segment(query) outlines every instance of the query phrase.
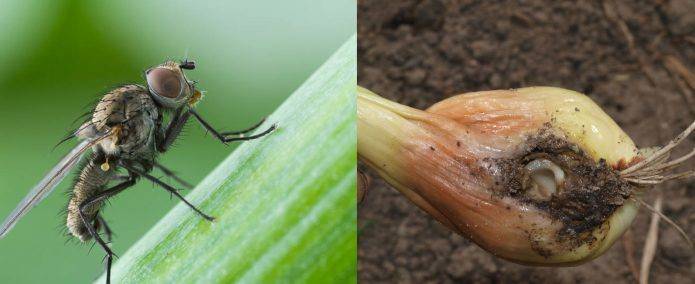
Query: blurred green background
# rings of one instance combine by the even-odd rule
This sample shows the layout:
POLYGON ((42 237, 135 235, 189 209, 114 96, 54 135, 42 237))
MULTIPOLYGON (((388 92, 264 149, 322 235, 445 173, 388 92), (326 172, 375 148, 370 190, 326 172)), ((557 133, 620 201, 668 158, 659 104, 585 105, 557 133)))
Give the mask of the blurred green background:
MULTIPOLYGON (((355 31, 356 3, 352 0, 313 1, 307 0, 277 1, 42 1, 0 0, 0 184, 0 218, 4 219, 35 183, 74 145, 74 141, 51 151, 52 147, 71 129, 73 120, 89 109, 91 103, 111 88, 121 83, 143 83, 142 71, 167 59, 181 59, 186 55, 197 62, 198 69, 187 73, 208 94, 198 106, 199 112, 215 126, 229 130, 245 128, 271 112, 355 31)), ((0 273, 3 283, 90 283, 103 272, 102 259, 104 255, 100 248, 68 240, 63 234, 65 221, 60 213, 67 204, 65 193, 71 184, 66 179, 56 191, 28 214, 0 243, 0 273)), ((116 234, 112 246, 117 254, 124 252, 178 201, 146 181, 141 181, 137 186, 111 200, 103 213, 116 234)), ((234 146, 226 147, 205 133, 197 123, 191 122, 173 149, 160 159, 190 182, 197 183, 233 150, 234 146)))

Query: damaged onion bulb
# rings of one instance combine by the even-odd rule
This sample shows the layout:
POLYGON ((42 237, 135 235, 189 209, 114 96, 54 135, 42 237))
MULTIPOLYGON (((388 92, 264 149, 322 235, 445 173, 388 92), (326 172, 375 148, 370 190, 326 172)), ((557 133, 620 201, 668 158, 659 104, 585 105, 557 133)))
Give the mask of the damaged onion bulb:
POLYGON ((683 157, 669 161, 669 154, 695 127, 695 123, 665 147, 655 151, 640 151, 616 123, 597 105, 584 95, 560 88, 538 87, 470 93, 449 98, 434 105, 425 111, 414 109, 382 98, 358 86, 358 152, 359 158, 414 203, 447 227, 497 256, 522 264, 552 266, 576 265, 597 257, 607 250, 630 225, 636 215, 641 195, 653 185, 669 180, 694 176, 692 171, 676 174, 666 173, 695 154, 695 150, 683 157))

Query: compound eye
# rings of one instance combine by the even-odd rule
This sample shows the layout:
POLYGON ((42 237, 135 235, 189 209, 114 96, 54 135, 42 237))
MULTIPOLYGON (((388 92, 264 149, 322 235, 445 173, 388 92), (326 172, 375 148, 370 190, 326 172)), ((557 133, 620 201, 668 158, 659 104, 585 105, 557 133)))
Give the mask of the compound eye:
POLYGON ((180 94, 182 90, 182 86, 180 76, 176 73, 168 69, 162 68, 156 68, 147 72, 146 78, 150 89, 152 91, 157 95, 169 98, 177 98, 180 94))

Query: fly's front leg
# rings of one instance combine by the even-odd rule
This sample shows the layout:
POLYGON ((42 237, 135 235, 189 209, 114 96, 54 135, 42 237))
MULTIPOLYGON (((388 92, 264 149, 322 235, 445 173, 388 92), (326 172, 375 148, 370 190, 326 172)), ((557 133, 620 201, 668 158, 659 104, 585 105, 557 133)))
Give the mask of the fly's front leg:
POLYGON ((129 180, 118 184, 106 190, 102 191, 96 195, 89 198, 80 204, 79 209, 79 215, 82 221, 89 233, 102 248, 106 253, 106 266, 107 274, 106 283, 110 284, 111 267, 114 254, 113 252, 107 244, 95 230, 94 226, 91 226, 90 221, 86 216, 85 212, 88 207, 100 202, 102 202, 108 198, 112 197, 135 184, 136 181, 133 175, 129 180))
POLYGON ((246 129, 241 130, 237 131, 232 131, 224 132, 220 133, 225 136, 236 135, 241 136, 239 137, 244 137, 245 134, 252 131, 256 129, 265 122, 266 118, 264 118, 259 121, 259 122, 252 126, 246 129))
POLYGON ((191 115, 188 110, 182 107, 176 110, 169 123, 162 138, 157 143, 157 150, 162 153, 167 151, 171 145, 179 135, 191 115))
POLYGON ((219 140, 225 144, 229 142, 251 140, 259 138, 264 136, 276 129, 276 125, 274 124, 264 131, 256 135, 244 136, 244 134, 253 130, 257 128, 261 125, 264 120, 250 128, 241 131, 229 132, 220 132, 215 129, 208 123, 194 110, 190 109, 189 111, 201 124, 204 128, 210 132, 219 140))
POLYGON ((123 163, 123 167, 135 173, 140 176, 144 177, 144 178, 153 182, 177 197, 203 218, 209 221, 214 221, 215 218, 208 215, 204 213, 185 199, 184 197, 179 194, 177 189, 163 182, 157 178, 147 173, 129 165, 123 163))

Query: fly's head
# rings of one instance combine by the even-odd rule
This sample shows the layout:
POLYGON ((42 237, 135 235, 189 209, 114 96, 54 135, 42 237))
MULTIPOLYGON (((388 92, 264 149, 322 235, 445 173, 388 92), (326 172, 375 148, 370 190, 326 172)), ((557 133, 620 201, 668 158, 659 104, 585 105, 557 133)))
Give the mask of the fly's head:
POLYGON ((200 92, 195 89, 195 83, 187 79, 183 70, 191 70, 195 69, 195 62, 185 60, 181 62, 167 61, 162 64, 151 68, 145 71, 145 75, 149 91, 153 99, 166 108, 176 109, 196 99, 200 92))

